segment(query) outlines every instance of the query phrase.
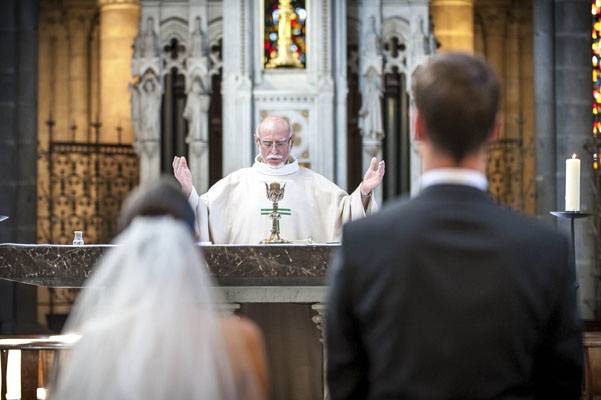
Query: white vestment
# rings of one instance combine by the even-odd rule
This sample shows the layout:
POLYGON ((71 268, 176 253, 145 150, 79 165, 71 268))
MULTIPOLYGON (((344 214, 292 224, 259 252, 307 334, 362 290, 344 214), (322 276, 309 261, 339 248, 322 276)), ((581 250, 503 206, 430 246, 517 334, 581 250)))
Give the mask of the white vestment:
MULTIPOLYGON (((257 159, 251 168, 244 168, 230 174, 212 186, 202 197, 193 188, 189 201, 196 214, 196 228, 201 241, 210 241, 216 244, 256 244, 270 236, 272 221, 270 215, 261 215, 261 209, 272 209, 273 203, 267 199, 265 183, 279 182, 282 187, 285 183, 284 197, 278 204, 279 208, 290 209, 290 215, 282 215, 280 221, 280 236, 285 240, 301 243, 326 243, 340 240, 342 224, 350 220, 356 220, 366 215, 358 188, 350 195, 320 174, 299 166, 296 159, 279 168, 273 168, 259 161, 257 159)), ((372 195, 367 208, 367 215, 375 212, 378 207, 372 195)))

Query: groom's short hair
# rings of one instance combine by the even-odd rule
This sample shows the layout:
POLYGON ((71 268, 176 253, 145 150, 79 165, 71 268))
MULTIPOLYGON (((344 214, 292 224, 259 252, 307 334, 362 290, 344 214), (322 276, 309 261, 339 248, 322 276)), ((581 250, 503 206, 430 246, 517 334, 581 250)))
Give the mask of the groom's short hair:
POLYGON ((170 216, 175 219, 184 223, 190 230, 193 235, 194 233, 195 215, 186 197, 171 177, 163 177, 160 179, 140 186, 133 191, 126 199, 123 204, 119 219, 119 232, 123 231, 137 216, 170 216))
POLYGON ((482 58, 465 53, 441 53, 431 57, 424 65, 417 67, 412 76, 412 91, 417 109, 424 120, 426 133, 434 147, 450 155, 457 161, 478 150, 487 142, 494 127, 499 108, 500 90, 498 78, 492 67, 482 58))

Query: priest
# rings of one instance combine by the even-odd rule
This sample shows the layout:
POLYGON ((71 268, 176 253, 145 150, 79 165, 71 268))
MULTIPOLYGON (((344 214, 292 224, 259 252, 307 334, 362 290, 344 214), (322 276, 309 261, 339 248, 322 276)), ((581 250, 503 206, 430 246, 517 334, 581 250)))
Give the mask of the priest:
POLYGON ((255 133, 255 142, 259 151, 252 167, 241 169, 230 174, 216 183, 200 197, 193 186, 191 172, 184 157, 175 157, 173 163, 174 174, 196 213, 196 229, 201 241, 208 241, 218 244, 257 244, 270 235, 272 220, 264 211, 272 208, 272 202, 267 198, 266 187, 273 183, 279 183, 284 189, 284 195, 277 205, 287 211, 280 219, 281 238, 294 243, 323 243, 340 241, 342 223, 360 218, 377 210, 377 205, 373 197, 373 191, 382 181, 385 170, 384 161, 377 162, 376 158, 372 159, 361 183, 354 192, 350 195, 320 174, 299 166, 298 162, 290 153, 294 139, 289 123, 283 117, 271 116, 264 119, 258 126, 255 133))

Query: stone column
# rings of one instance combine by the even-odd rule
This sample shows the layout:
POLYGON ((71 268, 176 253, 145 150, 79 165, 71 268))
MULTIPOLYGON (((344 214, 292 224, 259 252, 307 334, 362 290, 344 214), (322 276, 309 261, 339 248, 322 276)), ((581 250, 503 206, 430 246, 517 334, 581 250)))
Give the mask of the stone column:
POLYGON ((311 309, 317 313, 312 317, 312 321, 314 322, 320 333, 320 340, 322 347, 322 356, 323 364, 322 362, 323 374, 323 400, 329 400, 330 397, 327 385, 327 376, 326 372, 327 364, 327 351, 326 353, 325 330, 326 325, 325 322, 325 316, 327 305, 322 303, 312 304, 311 309))
POLYGON ((69 39, 69 115, 71 119, 68 124, 76 127, 76 135, 75 139, 82 141, 86 140, 88 131, 90 127, 88 101, 88 85, 89 81, 88 72, 88 37, 94 10, 92 9, 81 8, 80 2, 66 3, 67 15, 67 27, 69 39))
POLYGON ((134 140, 133 145, 134 148, 139 157, 140 184, 144 184, 155 181, 160 175, 160 142, 156 140, 134 140))
POLYGON ((556 219, 548 213, 558 209, 556 182, 556 156, 554 104, 555 100, 554 61, 554 20, 553 3, 547 0, 534 0, 533 5, 533 23, 534 27, 533 37, 534 47, 534 73, 536 156, 536 172, 537 214, 539 219, 543 219, 555 224, 556 219))
MULTIPOLYGON (((10 219, 0 223, 0 242, 36 243, 36 208, 37 118, 37 102, 38 30, 38 5, 36 0, 5 0, 0 3, 0 55, 0 81, 3 85, 0 94, 0 214, 9 215, 10 219)), ((36 287, 5 281, 0 283, 0 334, 31 333, 35 332, 36 308, 36 287)))
POLYGON ((332 181, 336 180, 335 173, 336 158, 335 149, 335 110, 334 106, 335 84, 332 74, 331 54, 333 49, 332 44, 332 36, 331 11, 334 2, 327 0, 319 0, 319 8, 314 11, 315 23, 314 28, 310 28, 315 34, 313 51, 309 57, 318 58, 316 82, 317 92, 315 100, 317 119, 317 128, 320 133, 320 145, 312 147, 316 150, 311 153, 314 159, 313 168, 332 181))
MULTIPOLYGON (((594 208, 594 201, 591 158, 584 144, 592 142, 591 111, 591 76, 592 72, 591 57, 591 27, 590 0, 554 0, 554 21, 555 107, 554 114, 556 130, 557 205, 559 209, 564 209, 565 183, 565 159, 576 153, 582 161, 581 168, 581 212, 592 212, 594 208)), ((593 218, 575 221, 576 265, 582 318, 591 319, 597 315, 599 310, 596 289, 598 278, 594 260, 595 245, 593 218)), ((568 232, 569 225, 563 221, 558 224, 568 232)))
POLYGON ((192 14, 188 22, 190 28, 188 56, 186 61, 187 71, 186 79, 187 95, 186 105, 182 116, 188 121, 188 129, 186 141, 189 145, 188 159, 194 185, 199 193, 205 193, 209 188, 209 114, 211 99, 210 94, 212 90, 220 90, 219 86, 213 89, 211 72, 213 65, 209 55, 208 28, 207 23, 208 17, 208 11, 206 5, 196 5, 194 9, 197 14, 192 14))
POLYGON ((434 34, 437 39, 440 43, 440 50, 460 50, 473 52, 474 48, 474 0, 432 0, 430 4, 430 13, 432 17, 434 34))
POLYGON ((333 3, 334 11, 334 51, 336 102, 335 106, 336 112, 336 119, 335 123, 336 135, 336 151, 335 182, 341 187, 351 192, 355 189, 347 187, 347 142, 348 138, 347 129, 347 96, 348 92, 347 75, 347 6, 346 1, 337 1, 333 3))
POLYGON ((123 143, 132 143, 133 135, 131 123, 130 96, 128 89, 128 84, 131 80, 131 66, 133 42, 138 30, 138 21, 140 13, 139 0, 98 0, 100 8, 100 102, 101 142, 118 142, 117 126, 123 127, 122 137, 123 143))
MULTIPOLYGON (((487 60, 495 69, 501 82, 502 99, 505 99, 505 59, 506 55, 505 50, 507 30, 507 24, 508 2, 505 0, 483 0, 478 3, 477 12, 483 22, 484 39, 486 52, 485 56, 487 60)), ((500 138, 506 138, 506 125, 502 124, 500 138)), ((505 105, 502 100, 500 106, 501 115, 505 118, 505 105)))
MULTIPOLYGON (((381 0, 363 1, 360 11, 361 27, 359 49, 359 78, 362 102, 359 119, 359 126, 362 137, 362 174, 369 168, 372 158, 376 157, 380 161, 383 157, 384 128, 383 123, 382 100, 384 88, 382 26, 382 7, 381 0), (375 123, 376 119, 380 124, 375 123)), ((374 190, 373 195, 378 204, 382 204, 382 184, 374 190)), ((348 188, 353 191, 356 188, 348 188)))
POLYGON ((254 126, 252 117, 253 107, 251 72, 252 68, 252 37, 251 30, 252 0, 223 0, 223 79, 222 83, 223 103, 223 176, 252 164, 254 126))
MULTIPOLYGON (((209 144, 207 141, 199 140, 192 140, 189 144, 189 152, 188 156, 190 169, 192 173, 194 187, 196 188, 199 193, 205 193, 209 188, 209 144)), ((207 126, 209 117, 207 113, 203 113, 200 117, 204 122, 207 126)))

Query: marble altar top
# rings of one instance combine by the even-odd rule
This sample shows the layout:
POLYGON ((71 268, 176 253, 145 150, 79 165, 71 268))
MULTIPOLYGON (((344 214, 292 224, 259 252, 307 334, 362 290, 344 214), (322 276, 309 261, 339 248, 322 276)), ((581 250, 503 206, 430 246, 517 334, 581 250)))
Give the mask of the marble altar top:
MULTIPOLYGON (((202 245, 202 249, 210 271, 220 286, 324 286, 329 260, 338 246, 324 245, 202 245)), ((94 268, 97 261, 112 245, 87 245, 83 246, 55 245, 13 244, 0 244, 0 278, 39 286, 56 287, 83 287, 94 268)))

